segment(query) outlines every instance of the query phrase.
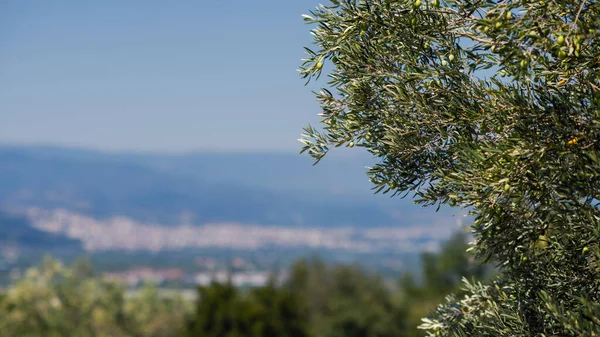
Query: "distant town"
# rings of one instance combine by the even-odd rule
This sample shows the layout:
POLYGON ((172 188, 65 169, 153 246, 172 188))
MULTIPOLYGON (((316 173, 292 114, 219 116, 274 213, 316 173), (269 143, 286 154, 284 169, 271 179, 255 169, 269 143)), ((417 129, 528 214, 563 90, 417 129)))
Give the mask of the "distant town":
POLYGON ((352 228, 344 227, 326 228, 265 226, 230 223, 207 224, 199 226, 192 225, 164 226, 137 222, 131 218, 118 216, 101 220, 62 209, 52 210, 44 210, 37 208, 32 208, 27 211, 27 215, 34 227, 47 232, 59 233, 81 241, 87 251, 123 250, 128 251, 144 250, 157 252, 176 249, 210 247, 221 247, 241 249, 255 249, 272 246, 285 247, 300 247, 338 249, 359 252, 371 252, 379 250, 410 251, 436 250, 440 241, 448 237, 461 223, 462 218, 457 216, 457 227, 449 226, 445 223, 437 224, 415 224, 408 227, 377 228, 352 228))
MULTIPOLYGON (((427 224, 394 228, 308 228, 263 226, 226 223, 197 226, 188 225, 170 226, 142 223, 126 217, 114 217, 107 219, 99 219, 62 209, 48 210, 29 208, 25 214, 34 228, 45 232, 59 234, 80 241, 84 250, 94 258, 94 264, 98 263, 98 271, 105 279, 118 282, 131 289, 148 282, 164 287, 189 288, 199 285, 206 285, 214 281, 222 282, 228 280, 237 286, 260 286, 265 284, 273 277, 278 280, 285 279, 288 266, 308 251, 322 251, 329 257, 340 256, 345 262, 361 260, 374 269, 383 270, 392 273, 401 273, 407 266, 406 253, 414 256, 423 251, 435 251, 443 240, 456 230, 454 226, 427 224), (156 256, 163 256, 157 263, 156 256)), ((10 283, 21 277, 25 269, 36 262, 23 260, 23 251, 17 246, 4 245, 0 250, 0 281, 5 284, 10 283)))

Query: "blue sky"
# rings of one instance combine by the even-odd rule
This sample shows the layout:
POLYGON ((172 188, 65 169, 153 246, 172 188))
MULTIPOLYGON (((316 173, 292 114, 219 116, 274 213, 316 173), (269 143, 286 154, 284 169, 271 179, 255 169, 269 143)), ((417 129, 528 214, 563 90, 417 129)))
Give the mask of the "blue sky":
POLYGON ((297 151, 301 147, 297 140, 304 124, 317 122, 318 104, 296 71, 304 57, 303 46, 310 44, 310 26, 305 25, 300 16, 317 5, 320 1, 302 0, 287 1, 275 0, 196 1, 112 0, 92 1, 70 0, 0 1, 0 143, 55 144, 113 150, 135 150, 173 152, 207 149, 220 150, 248 150, 297 151))

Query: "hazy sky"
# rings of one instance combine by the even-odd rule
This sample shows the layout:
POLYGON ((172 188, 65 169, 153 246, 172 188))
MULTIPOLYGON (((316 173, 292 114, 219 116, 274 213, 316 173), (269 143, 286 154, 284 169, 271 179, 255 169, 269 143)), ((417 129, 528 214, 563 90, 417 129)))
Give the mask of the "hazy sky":
POLYGON ((311 43, 309 27, 300 18, 320 2, 309 0, 262 0, 196 1, 108 0, 96 1, 68 0, 0 0, 0 143, 32 143, 72 145, 115 150, 186 151, 196 149, 259 149, 297 151, 301 145, 296 141, 305 123, 317 121, 318 106, 311 92, 296 72, 304 55, 303 46, 311 43))

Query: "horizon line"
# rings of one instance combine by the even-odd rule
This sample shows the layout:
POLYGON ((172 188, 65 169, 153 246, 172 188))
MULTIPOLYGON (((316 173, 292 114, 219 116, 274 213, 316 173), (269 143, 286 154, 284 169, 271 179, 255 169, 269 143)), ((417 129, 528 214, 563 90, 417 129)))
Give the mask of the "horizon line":
MULTIPOLYGON (((181 156, 200 154, 229 154, 234 155, 257 154, 282 155, 298 155, 298 157, 309 157, 300 153, 301 147, 300 141, 297 150, 291 149, 287 150, 282 148, 227 148, 199 147, 194 149, 176 150, 128 148, 110 148, 99 146, 93 146, 81 144, 58 143, 42 142, 20 142, 0 141, 0 148, 26 149, 25 148, 44 150, 44 149, 55 150, 64 150, 92 152, 119 155, 133 154, 142 155, 181 156)), ((356 157, 361 156, 361 151, 345 151, 341 150, 335 151, 327 155, 334 157, 356 157)), ((362 155, 367 154, 363 152, 362 155)))

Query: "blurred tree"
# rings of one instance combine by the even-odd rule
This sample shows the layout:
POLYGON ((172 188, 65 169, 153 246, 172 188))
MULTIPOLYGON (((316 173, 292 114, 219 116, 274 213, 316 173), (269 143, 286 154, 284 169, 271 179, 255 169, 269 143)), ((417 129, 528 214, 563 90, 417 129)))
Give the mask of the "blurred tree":
MULTIPOLYGON (((331 148, 344 145, 364 147, 381 160, 369 172, 377 192, 406 195, 412 192, 425 206, 446 204, 468 208, 474 216, 474 251, 482 258, 497 262, 503 275, 491 285, 466 284, 469 296, 461 300, 453 297, 422 325, 431 335, 460 336, 600 336, 600 322, 592 312, 600 313, 600 154, 600 45, 597 40, 600 32, 600 3, 593 1, 556 0, 546 1, 381 0, 377 1, 332 0, 304 17, 317 27, 311 31, 317 48, 310 50, 300 72, 309 80, 318 78, 328 65, 329 87, 316 94, 322 108, 323 132, 307 126, 303 149, 319 161, 331 148)), ((433 276, 441 271, 429 260, 425 271, 433 276)))
POLYGON ((492 272, 491 266, 475 260, 475 255, 467 253, 468 245, 466 233, 458 232, 451 237, 448 241, 443 244, 439 253, 425 253, 422 255, 423 271, 423 279, 424 287, 428 293, 439 296, 440 295, 444 296, 451 292, 456 290, 462 283, 462 278, 480 280, 488 277, 492 272))
POLYGON ((487 266, 475 261, 466 252, 467 247, 466 234, 458 233, 445 243, 439 253, 424 253, 422 277, 415 281, 408 273, 400 282, 400 289, 395 288, 393 284, 387 284, 379 276, 368 273, 356 265, 333 265, 316 258, 297 261, 292 267, 288 280, 278 287, 273 280, 264 287, 253 288, 243 292, 229 283, 212 285, 200 288, 195 314, 188 323, 187 336, 273 336, 358 337, 419 336, 417 328, 421 317, 432 311, 448 292, 457 290, 461 283, 462 276, 479 280, 488 275, 487 266))
POLYGON ((257 303, 257 309, 253 325, 253 336, 270 336, 293 337, 300 337, 307 336, 307 327, 306 314, 301 311, 300 299, 288 290, 284 288, 277 288, 273 279, 266 286, 253 289, 250 293, 250 299, 257 303))
POLYGON ((445 296, 452 292, 458 295, 463 295, 464 291, 460 288, 463 284, 462 278, 474 281, 488 280, 496 273, 495 269, 490 265, 477 260, 473 254, 467 253, 468 246, 467 235, 463 232, 458 232, 445 242, 438 253, 427 252, 421 255, 422 269, 421 282, 417 283, 410 273, 406 273, 399 281, 400 289, 402 293, 402 304, 408 313, 407 324, 407 336, 420 336, 425 335, 425 331, 418 331, 417 327, 420 323, 422 318, 429 314, 444 300, 445 296))
POLYGON ((317 258, 309 260, 299 261, 291 268, 290 278, 285 286, 297 296, 303 300, 302 304, 308 318, 308 324, 312 336, 322 336, 352 337, 363 336, 369 337, 382 336, 401 336, 405 322, 405 313, 402 309, 391 287, 378 277, 367 273, 357 266, 329 266, 317 258))
POLYGON ((278 336, 285 337, 302 337, 307 336, 306 323, 296 299, 289 291, 276 287, 272 281, 267 286, 251 289, 247 294, 242 294, 230 283, 220 284, 215 282, 209 286, 199 288, 199 297, 194 316, 188 325, 187 337, 210 337, 233 336, 256 337, 278 336))
POLYGON ((123 299, 121 289, 117 287, 92 278, 74 278, 73 270, 67 269, 58 262, 47 257, 39 268, 32 268, 27 271, 25 277, 10 288, 0 308, 0 332, 7 336, 127 336, 118 324, 119 316, 123 315, 120 305, 123 299))
POLYGON ((91 278, 97 275, 95 271, 94 267, 90 258, 88 257, 80 257, 73 262, 72 269, 73 274, 74 278, 91 278))
POLYGON ((27 270, 25 277, 9 288, 0 306, 0 336, 39 337, 53 336, 94 337, 162 337, 177 336, 182 330, 185 307, 181 300, 166 301, 159 299, 157 289, 152 287, 144 289, 140 295, 126 302, 123 289, 119 286, 93 277, 92 266, 83 260, 75 264, 73 268, 67 268, 57 261, 47 257, 41 266, 27 270))
POLYGON ((250 333, 249 315, 251 315, 253 308, 250 307, 248 302, 243 300, 238 293, 238 290, 230 283, 214 283, 209 286, 199 288, 199 294, 194 315, 188 324, 187 331, 187 336, 194 337, 199 337, 242 336, 250 333))
POLYGON ((188 314, 191 310, 191 306, 184 300, 180 294, 161 297, 159 289, 154 284, 145 284, 141 290, 125 302, 124 307, 124 311, 127 318, 126 322, 129 332, 133 332, 134 335, 148 337, 172 337, 181 336, 184 331, 185 321, 188 314))

